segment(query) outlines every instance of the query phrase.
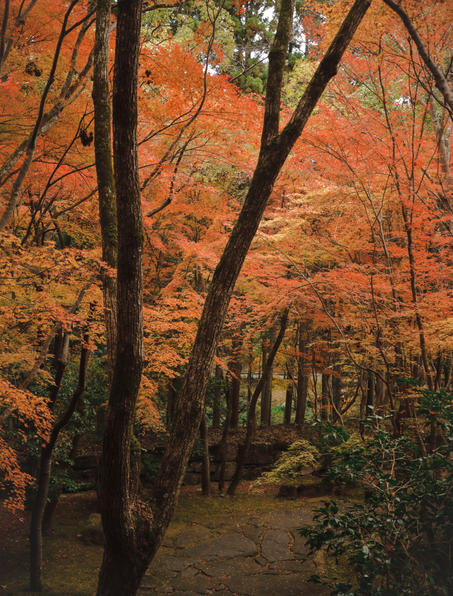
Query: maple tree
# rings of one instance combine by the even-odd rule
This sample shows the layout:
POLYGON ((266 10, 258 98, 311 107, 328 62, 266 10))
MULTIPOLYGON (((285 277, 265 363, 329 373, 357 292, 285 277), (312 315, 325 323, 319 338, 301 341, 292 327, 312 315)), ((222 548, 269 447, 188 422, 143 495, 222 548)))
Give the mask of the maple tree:
MULTIPOLYGON (((427 431, 431 448, 443 441, 441 425, 430 419, 428 431, 414 416, 419 397, 402 384, 401 377, 414 378, 434 390, 451 388, 453 359, 450 279, 452 214, 451 155, 451 5, 444 2, 373 2, 339 67, 338 32, 346 9, 365 10, 368 2, 311 2, 297 7, 300 22, 296 40, 289 37, 291 3, 282 3, 282 16, 269 60, 257 60, 277 26, 276 12, 264 16, 260 2, 144 2, 140 29, 135 23, 137 71, 126 98, 116 82, 116 133, 111 140, 110 96, 114 43, 118 42, 119 5, 111 14, 111 2, 9 2, 2 11, 0 42, 0 81, 1 299, 2 354, 0 358, 1 477, 8 507, 22 509, 31 484, 40 485, 43 476, 27 474, 23 456, 41 445, 44 470, 75 428, 60 425, 77 389, 75 360, 89 347, 103 376, 103 401, 113 377, 116 352, 124 369, 116 378, 118 416, 107 415, 107 445, 123 437, 114 463, 106 455, 102 504, 107 545, 99 593, 110 593, 129 559, 131 594, 159 545, 171 515, 194 437, 201 431, 205 453, 205 493, 209 489, 206 422, 219 428, 224 413, 224 440, 247 418, 247 438, 252 438, 257 420, 265 427, 272 422, 272 367, 287 395, 283 419, 306 430, 308 419, 339 425, 350 415, 361 417, 360 431, 367 434, 367 418, 380 428, 389 423, 395 436, 414 426, 422 446, 427 431), (139 450, 136 435, 166 424, 170 443, 161 464, 149 519, 138 493, 139 450), (128 244, 132 227, 116 209, 118 183, 123 197, 135 195, 136 253, 123 245, 122 265, 117 260, 119 235, 128 244), (117 314, 117 269, 136 272, 136 287, 119 296, 135 313, 136 328, 117 314), (137 165, 128 165, 117 145, 128 114, 131 137, 126 145, 137 153, 137 165), (58 350, 62 337, 70 348, 71 384, 58 350), (137 90, 136 120, 134 106, 123 112, 137 90), (129 398, 126 418, 121 400, 127 392, 129 398), (133 190, 122 187, 134 172, 133 190), (320 102, 318 97, 330 78, 334 78, 320 102), (118 531, 124 544, 116 551, 118 531), (267 99, 258 95, 266 83, 267 99), (282 312, 285 330, 278 333, 282 312)), ((46 496, 44 481, 33 522, 39 542, 46 496)), ((230 491, 234 491, 247 450, 246 441, 230 491)), ((34 586, 41 584, 40 571, 35 572, 34 586)))

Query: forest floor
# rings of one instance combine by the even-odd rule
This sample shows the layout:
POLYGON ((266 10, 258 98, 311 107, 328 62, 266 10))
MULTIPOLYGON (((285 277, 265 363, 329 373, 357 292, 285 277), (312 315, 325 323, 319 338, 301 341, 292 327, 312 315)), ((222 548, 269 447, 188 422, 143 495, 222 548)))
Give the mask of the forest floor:
MULTIPOLYGON (((242 491, 234 498, 221 496, 202 497, 198 487, 188 487, 183 490, 178 507, 163 544, 144 579, 140 594, 232 594, 256 596, 275 595, 322 595, 330 593, 325 587, 307 581, 313 573, 323 577, 337 573, 320 555, 305 560, 307 550, 296 529, 312 522, 313 510, 324 500, 318 497, 293 500, 277 499, 274 492, 262 493, 248 491, 248 486, 245 482, 242 491)), ((58 596, 94 595, 102 553, 95 493, 63 495, 58 507, 53 532, 45 539, 44 586, 43 596, 58 596)), ((4 515, 0 520, 2 531, 0 550, 0 594, 27 594, 28 567, 27 525, 4 515)))

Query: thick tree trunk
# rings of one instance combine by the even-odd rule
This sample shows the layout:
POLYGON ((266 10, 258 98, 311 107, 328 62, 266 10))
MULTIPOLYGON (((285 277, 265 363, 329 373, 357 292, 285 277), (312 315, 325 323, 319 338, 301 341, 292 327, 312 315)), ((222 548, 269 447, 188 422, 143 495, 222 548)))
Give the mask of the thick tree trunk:
POLYGON ((143 228, 139 186, 137 152, 137 81, 142 1, 118 2, 113 99, 114 162, 118 220, 121 224, 118 229, 117 312, 117 349, 105 428, 100 477, 100 504, 105 540, 104 554, 99 579, 98 596, 135 595, 149 560, 146 540, 150 523, 145 515, 141 516, 135 509, 135 496, 132 492, 130 449, 136 404, 143 366, 142 264, 143 240, 143 228))
POLYGON ((286 330, 288 319, 288 309, 286 309, 282 315, 280 325, 280 329, 276 339, 263 366, 263 372, 251 399, 248 411, 246 434, 244 444, 240 446, 237 459, 236 468, 227 492, 230 496, 234 495, 238 485, 242 477, 242 470, 247 459, 255 432, 255 411, 257 402, 260 394, 264 389, 266 376, 272 368, 274 360, 283 339, 286 330))

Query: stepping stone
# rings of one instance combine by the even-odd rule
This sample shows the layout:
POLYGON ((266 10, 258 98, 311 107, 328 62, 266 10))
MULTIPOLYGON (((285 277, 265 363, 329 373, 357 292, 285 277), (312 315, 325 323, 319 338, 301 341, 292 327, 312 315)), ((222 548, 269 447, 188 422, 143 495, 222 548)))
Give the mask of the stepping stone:
POLYGON ((175 578, 171 585, 175 592, 182 591, 189 592, 193 592, 197 594, 208 594, 212 593, 213 579, 201 573, 199 573, 190 577, 179 577, 175 578))
POLYGON ((185 557, 191 557, 195 559, 213 559, 217 558, 226 559, 241 556, 252 556, 257 554, 257 549, 256 544, 249 539, 237 533, 232 532, 207 541, 200 545, 184 550, 185 557))
POLYGON ((158 560, 152 563, 149 570, 152 574, 153 568, 166 569, 176 572, 180 572, 188 567, 193 564, 193 560, 188 558, 167 556, 167 558, 162 560, 158 560))
POLYGON ((288 532, 283 530, 269 530, 264 536, 261 545, 261 554, 269 562, 292 559, 295 555, 289 550, 290 542, 290 538, 288 532))
POLYGON ((226 560, 200 562, 196 564, 197 569, 201 570, 202 572, 218 581, 218 578, 223 578, 239 574, 237 573, 252 574, 259 572, 262 568, 256 563, 254 558, 246 557, 247 558, 240 557, 242 558, 234 558, 226 560))
POLYGON ((213 538, 216 535, 209 529, 200 525, 193 525, 174 536, 166 543, 176 548, 185 548, 195 546, 213 538))

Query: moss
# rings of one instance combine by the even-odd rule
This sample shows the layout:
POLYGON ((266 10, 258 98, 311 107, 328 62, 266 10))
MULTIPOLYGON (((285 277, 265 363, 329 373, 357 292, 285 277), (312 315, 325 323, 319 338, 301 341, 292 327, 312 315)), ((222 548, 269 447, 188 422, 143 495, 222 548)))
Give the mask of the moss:
POLYGON ((317 466, 320 456, 320 454, 316 447, 304 439, 300 439, 291 444, 287 451, 282 454, 274 466, 270 471, 263 474, 255 483, 255 485, 276 485, 297 486, 301 485, 303 478, 317 466))

